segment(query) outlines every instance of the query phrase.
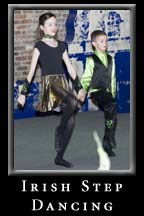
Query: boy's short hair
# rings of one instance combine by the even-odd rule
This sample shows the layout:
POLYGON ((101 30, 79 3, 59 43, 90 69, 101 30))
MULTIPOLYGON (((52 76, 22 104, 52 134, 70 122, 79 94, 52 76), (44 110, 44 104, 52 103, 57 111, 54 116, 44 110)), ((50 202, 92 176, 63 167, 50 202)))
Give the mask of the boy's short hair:
MULTIPOLYGON (((103 35, 107 36, 107 35, 104 31, 100 30, 96 30, 92 32, 91 35, 91 42, 94 42, 97 37, 103 35)), ((95 50, 95 47, 92 45, 93 50, 95 50)))

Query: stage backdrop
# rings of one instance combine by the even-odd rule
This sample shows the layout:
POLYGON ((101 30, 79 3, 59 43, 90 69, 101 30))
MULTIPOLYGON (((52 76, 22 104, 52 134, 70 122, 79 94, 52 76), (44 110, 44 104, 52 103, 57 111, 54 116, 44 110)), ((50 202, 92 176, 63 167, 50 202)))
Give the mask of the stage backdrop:
MULTIPOLYGON (((61 15, 63 11, 63 17, 66 16, 63 19, 65 30, 65 34, 63 40, 67 41, 69 55, 72 63, 78 73, 79 77, 81 77, 83 72, 84 72, 86 59, 88 56, 92 54, 92 50, 91 46, 90 39, 91 32, 97 29, 103 30, 107 33, 108 37, 108 53, 112 55, 115 59, 116 65, 117 89, 118 112, 123 113, 129 113, 130 109, 130 10, 77 10, 72 9, 68 10, 61 11, 61 15)), ((25 110, 22 112, 17 109, 16 102, 18 95, 18 93, 22 86, 23 82, 23 77, 21 78, 15 79, 14 88, 14 119, 32 117, 36 115, 34 108, 38 102, 40 90, 40 81, 34 80, 31 86, 27 99, 25 110)), ((79 110, 82 111, 89 111, 98 110, 98 108, 94 106, 88 96, 84 107, 79 110)), ((68 72, 65 70, 66 76, 68 72)), ((26 75, 28 72, 28 67, 27 69, 26 75)), ((54 13, 58 13, 55 10, 54 13)))

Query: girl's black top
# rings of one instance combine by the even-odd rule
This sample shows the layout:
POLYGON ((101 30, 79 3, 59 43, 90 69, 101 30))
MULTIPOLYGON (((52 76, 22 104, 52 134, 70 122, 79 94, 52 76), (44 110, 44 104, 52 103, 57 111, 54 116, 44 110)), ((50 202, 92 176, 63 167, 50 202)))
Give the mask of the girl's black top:
POLYGON ((67 48, 66 43, 62 41, 58 41, 58 46, 56 47, 52 47, 48 45, 45 42, 41 41, 37 41, 34 47, 38 49, 40 53, 39 59, 39 63, 41 67, 41 74, 42 76, 49 75, 64 74, 64 70, 62 56, 64 52, 67 48))

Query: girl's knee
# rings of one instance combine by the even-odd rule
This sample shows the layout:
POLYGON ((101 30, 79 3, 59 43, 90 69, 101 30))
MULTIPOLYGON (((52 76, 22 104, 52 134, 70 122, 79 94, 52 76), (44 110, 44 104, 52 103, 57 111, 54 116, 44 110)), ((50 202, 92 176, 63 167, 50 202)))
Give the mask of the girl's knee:
POLYGON ((75 124, 75 117, 73 116, 68 120, 67 127, 69 128, 73 128, 75 124))
POLYGON ((78 110, 78 100, 77 100, 74 98, 73 97, 70 101, 69 106, 73 113, 74 112, 78 110))

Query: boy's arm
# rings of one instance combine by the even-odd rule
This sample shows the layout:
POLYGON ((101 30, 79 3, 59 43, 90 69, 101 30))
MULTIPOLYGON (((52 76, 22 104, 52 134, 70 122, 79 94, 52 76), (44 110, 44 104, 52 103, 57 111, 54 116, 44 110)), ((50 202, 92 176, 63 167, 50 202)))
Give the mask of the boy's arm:
POLYGON ((111 82, 111 92, 113 97, 115 98, 116 96, 116 79, 115 66, 115 61, 113 57, 112 60, 112 69, 111 82))
POLYGON ((90 83, 92 78, 94 67, 94 62, 92 58, 93 57, 89 57, 86 61, 86 65, 85 70, 83 74, 81 79, 81 83, 83 87, 83 89, 87 92, 88 92, 90 83))

